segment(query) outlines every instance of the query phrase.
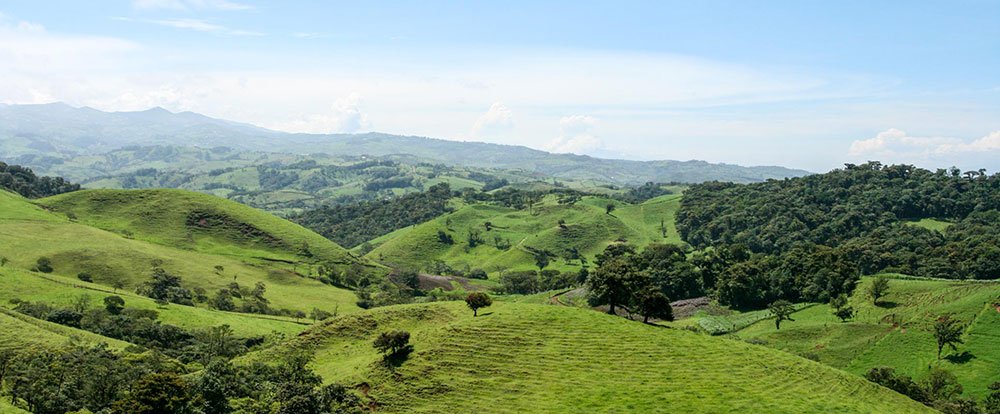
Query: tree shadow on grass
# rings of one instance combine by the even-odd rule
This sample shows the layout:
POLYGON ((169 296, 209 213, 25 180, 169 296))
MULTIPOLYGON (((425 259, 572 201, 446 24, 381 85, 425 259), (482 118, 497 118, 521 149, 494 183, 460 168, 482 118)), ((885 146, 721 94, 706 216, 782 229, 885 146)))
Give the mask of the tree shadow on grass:
POLYGON ((407 346, 393 353, 389 354, 383 356, 382 362, 387 368, 392 369, 398 368, 400 366, 407 360, 409 356, 413 351, 413 345, 407 345, 407 346))
POLYGON ((944 357, 946 359, 950 362, 956 364, 964 364, 976 358, 976 356, 967 351, 963 351, 962 353, 958 354, 951 354, 944 357))
POLYGON ((891 301, 880 301, 874 304, 877 307, 885 309, 890 309, 898 307, 898 303, 891 301))
POLYGON ((485 312, 487 313, 482 313, 477 315, 476 317, 480 317, 492 315, 494 313, 492 312, 485 312))

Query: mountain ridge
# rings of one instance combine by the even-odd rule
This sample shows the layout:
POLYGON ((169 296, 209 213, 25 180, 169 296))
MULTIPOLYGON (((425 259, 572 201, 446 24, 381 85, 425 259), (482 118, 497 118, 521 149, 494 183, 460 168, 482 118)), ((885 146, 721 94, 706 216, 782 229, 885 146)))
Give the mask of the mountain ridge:
POLYGON ((132 145, 171 145, 208 148, 226 146, 242 150, 297 154, 322 154, 378 157, 405 154, 432 161, 464 166, 527 170, 556 178, 586 180, 616 184, 640 184, 648 181, 667 182, 695 182, 714 181, 753 182, 809 175, 808 171, 775 166, 744 166, 695 160, 685 161, 666 160, 646 161, 598 158, 585 155, 551 153, 522 146, 370 132, 359 134, 308 134, 283 132, 190 112, 175 113, 159 107, 135 112, 106 112, 87 107, 77 108, 64 103, 34 105, 9 105, 0 107, 0 156, 7 159, 32 155, 54 156, 65 158, 104 153, 132 145))

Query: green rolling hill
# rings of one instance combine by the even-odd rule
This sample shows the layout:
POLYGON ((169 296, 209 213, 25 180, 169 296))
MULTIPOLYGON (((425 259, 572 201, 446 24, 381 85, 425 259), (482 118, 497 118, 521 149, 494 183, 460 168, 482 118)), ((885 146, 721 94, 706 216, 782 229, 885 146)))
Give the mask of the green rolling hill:
POLYGON ((520 210, 483 204, 462 205, 453 212, 421 224, 401 229, 370 242, 375 248, 365 256, 390 266, 421 268, 435 261, 442 261, 454 268, 481 268, 491 273, 507 270, 523 270, 536 268, 534 251, 546 251, 552 254, 549 267, 563 271, 577 271, 582 267, 579 260, 565 258, 571 248, 590 261, 610 243, 623 240, 636 246, 644 246, 653 243, 680 243, 674 224, 674 215, 679 205, 681 194, 672 194, 651 199, 641 204, 629 204, 601 197, 587 196, 573 204, 559 204, 556 196, 548 196, 532 208, 520 210), (469 249, 469 231, 480 232, 483 243, 469 249), (455 243, 449 244, 439 241, 439 231, 451 235, 455 243), (605 213, 608 203, 617 206, 610 214, 605 213), (510 248, 497 247, 498 241, 503 245, 509 242, 510 248), (486 231, 486 222, 491 223, 491 229, 486 231))
POLYGON ((288 342, 283 348, 275 348, 247 358, 264 359, 295 350, 313 354, 315 369, 328 381, 359 385, 379 412, 435 413, 452 412, 508 413, 519 412, 660 412, 681 413, 708 412, 829 413, 916 413, 933 411, 898 394, 857 377, 793 355, 742 342, 638 323, 596 312, 565 307, 502 302, 493 305, 474 318, 461 302, 395 306, 328 320, 288 342), (376 334, 393 329, 409 330, 414 351, 397 366, 385 363, 371 345, 376 334))
MULTIPOLYGON (((261 281, 267 286, 266 296, 274 308, 308 312, 315 308, 352 312, 358 310, 353 292, 321 283, 315 276, 317 265, 324 263, 346 272, 352 265, 380 273, 380 268, 353 257, 341 247, 299 226, 263 212, 211 196, 176 190, 146 191, 88 191, 32 202, 6 192, 0 192, 0 253, 9 261, 0 271, 4 273, 30 270, 42 256, 51 260, 53 271, 40 277, 76 280, 79 273, 86 273, 104 290, 132 291, 148 279, 154 265, 180 277, 184 286, 190 289, 202 288, 210 295, 234 282, 250 287, 261 281)), ((19 299, 32 300, 34 295, 28 292, 19 299)))
POLYGON ((929 367, 936 366, 954 373, 965 389, 965 394, 980 398, 989 392, 986 387, 1000 378, 1000 283, 927 280, 891 279, 889 295, 876 307, 863 292, 872 279, 867 277, 849 301, 858 314, 851 320, 843 323, 833 315, 829 306, 819 305, 808 307, 793 314, 794 322, 786 322, 776 331, 772 320, 760 321, 732 334, 738 337, 763 341, 766 345, 801 355, 813 355, 822 363, 860 375, 877 366, 888 366, 903 374, 916 378, 926 377, 929 367), (950 315, 961 320, 965 325, 964 342, 957 352, 945 351, 943 360, 937 361, 933 326, 934 320, 941 315, 950 315))

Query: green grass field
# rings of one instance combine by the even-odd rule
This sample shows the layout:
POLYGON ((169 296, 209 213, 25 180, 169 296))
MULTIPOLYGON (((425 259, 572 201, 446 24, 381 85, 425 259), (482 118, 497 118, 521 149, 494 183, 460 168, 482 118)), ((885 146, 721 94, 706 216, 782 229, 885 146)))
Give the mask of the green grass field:
POLYGON ((575 413, 652 412, 883 413, 932 412, 920 404, 857 377, 811 361, 763 347, 733 340, 643 324, 587 310, 557 306, 497 302, 475 319, 462 302, 396 306, 332 319, 291 340, 285 347, 265 351, 249 358, 270 359, 290 348, 315 353, 314 367, 326 380, 349 384, 367 384, 379 411, 416 413, 459 412, 503 413, 524 412, 575 413), (398 329, 409 330, 414 350, 397 369, 385 364, 370 343, 379 332, 398 329))
POLYGON ((994 304, 1000 301, 1000 283, 891 279, 890 294, 875 307, 863 293, 872 279, 866 277, 850 301, 858 314, 853 320, 843 323, 831 314, 831 308, 826 305, 813 306, 792 314, 795 322, 785 321, 778 332, 771 320, 764 320, 735 333, 739 338, 763 340, 769 346, 802 355, 811 354, 819 358, 820 362, 860 375, 875 366, 891 366, 901 373, 918 379, 924 377, 931 366, 938 366, 954 373, 965 389, 965 394, 981 398, 987 391, 987 385, 1000 379, 1000 312, 994 304), (947 313, 967 324, 964 341, 957 352, 946 349, 942 361, 936 359, 936 345, 932 330, 934 319, 947 313))
POLYGON ((537 269, 530 249, 546 250, 559 256, 550 260, 550 267, 563 271, 578 271, 582 264, 577 260, 568 261, 562 258, 569 248, 575 248, 590 261, 612 242, 621 239, 641 248, 651 243, 681 243, 674 225, 674 215, 679 205, 681 195, 675 194, 655 198, 641 204, 633 205, 594 196, 585 197, 574 205, 559 205, 551 195, 530 209, 520 210, 480 204, 459 205, 456 211, 415 226, 407 227, 373 240, 371 244, 377 247, 365 257, 392 266, 423 268, 435 260, 441 260, 457 269, 481 268, 492 274, 505 270, 537 269), (485 243, 469 250, 467 240, 470 230, 480 231, 485 243), (453 237, 454 245, 443 244, 438 239, 438 231, 445 231, 453 237), (494 245, 497 237, 511 243, 510 249, 502 250, 494 245), (617 206, 612 214, 606 214, 605 206, 610 203, 617 206), (485 222, 493 224, 492 230, 485 231, 485 222), (559 226, 559 220, 565 220, 565 228, 559 226), (666 238, 660 228, 661 220, 664 226, 666 238))
MULTIPOLYGON (((64 197, 44 200, 44 204, 77 214, 78 222, 69 221, 64 214, 47 212, 21 198, 4 193, 0 201, 0 211, 17 213, 15 218, 0 218, 0 256, 8 258, 7 268, 25 270, 32 268, 39 257, 50 257, 54 271, 51 276, 75 280, 79 273, 86 272, 107 289, 118 284, 129 293, 147 279, 154 264, 182 278, 182 283, 189 288, 203 287, 209 295, 233 282, 250 287, 259 281, 267 285, 266 296, 274 307, 308 312, 315 308, 346 313, 358 311, 353 292, 324 284, 309 276, 315 273, 315 264, 307 262, 308 258, 296 257, 295 250, 276 248, 264 250, 252 244, 228 243, 226 237, 207 234, 182 248, 170 247, 171 240, 184 232, 183 208, 192 209, 191 200, 215 199, 210 196, 171 190, 163 192, 157 191, 111 192, 115 199, 152 194, 149 204, 138 205, 109 203, 107 209, 97 208, 101 192, 87 192, 76 198, 64 197), (142 217, 152 216, 154 205, 164 211, 161 218, 143 222, 142 217), (133 239, 98 227, 111 229, 130 229, 133 239), (179 206, 171 205, 168 194, 179 193, 179 206), (114 220, 114 213, 125 216, 120 223, 114 220)), ((310 231, 276 217, 219 199, 216 208, 233 217, 243 218, 292 245, 294 240, 308 240, 315 257, 348 258, 344 250, 310 231)), ((33 296, 25 295, 21 299, 32 300, 33 296)))
POLYGON ((293 261, 327 261, 346 264, 356 261, 342 247, 296 224, 259 210, 231 201, 209 195, 181 190, 158 189, 154 190, 88 190, 69 193, 37 201, 40 205, 55 212, 75 215, 81 224, 121 234, 130 234, 138 240, 211 254, 293 261))

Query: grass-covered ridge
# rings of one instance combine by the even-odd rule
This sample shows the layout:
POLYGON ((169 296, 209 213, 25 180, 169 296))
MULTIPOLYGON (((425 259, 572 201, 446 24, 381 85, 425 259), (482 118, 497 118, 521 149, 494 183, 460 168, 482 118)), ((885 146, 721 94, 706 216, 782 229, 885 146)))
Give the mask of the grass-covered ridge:
POLYGON ((864 380, 801 358, 751 344, 638 323, 591 311, 556 306, 506 303, 496 303, 475 319, 462 302, 396 306, 333 319, 290 341, 286 347, 315 353, 314 367, 329 381, 370 385, 369 395, 381 412, 496 412, 763 412, 774 413, 931 412, 921 405, 864 380), (370 343, 378 333, 398 329, 409 330, 414 350, 398 368, 388 369, 370 343))
POLYGON ((344 248, 294 223, 244 205, 209 195, 181 190, 157 189, 153 190, 85 190, 39 200, 41 205, 54 211, 73 215, 83 224, 118 233, 150 242, 215 254, 250 256, 293 261, 304 260, 319 260, 347 264, 355 261, 344 248))
POLYGON ((541 251, 551 252, 550 267, 564 271, 575 271, 581 268, 580 260, 566 260, 569 249, 574 249, 589 262, 608 245, 621 239, 639 247, 654 243, 679 243, 680 239, 674 226, 674 215, 679 205, 681 194, 672 194, 651 199, 641 204, 630 204, 597 196, 586 196, 573 204, 559 204, 556 196, 550 195, 530 208, 521 210, 484 204, 461 205, 455 211, 418 225, 401 229, 372 241, 376 247, 365 257, 391 265, 422 268, 438 259, 457 269, 480 268, 491 273, 507 270, 523 270, 536 268, 534 252, 541 251), (470 231, 480 233, 482 244, 469 249, 468 236, 470 231), (454 244, 441 243, 438 232, 444 232, 453 238, 454 244), (496 243, 498 239, 503 243, 511 243, 509 248, 498 248, 496 243), (606 207, 614 204, 614 210, 608 215, 606 207), (486 222, 491 223, 491 229, 486 231, 486 222))

